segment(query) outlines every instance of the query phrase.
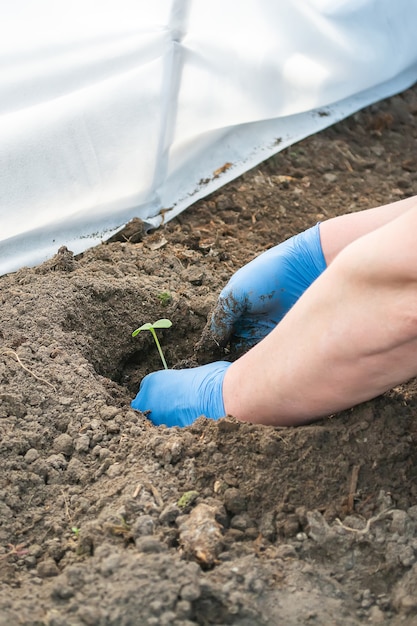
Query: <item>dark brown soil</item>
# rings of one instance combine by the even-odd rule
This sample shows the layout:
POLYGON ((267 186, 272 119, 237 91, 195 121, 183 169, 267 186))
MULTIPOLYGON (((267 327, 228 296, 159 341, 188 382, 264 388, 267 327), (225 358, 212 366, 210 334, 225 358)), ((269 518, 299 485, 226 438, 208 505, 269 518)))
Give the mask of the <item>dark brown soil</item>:
POLYGON ((0 383, 1 468, 0 473, 0 625, 78 626, 302 625, 413 624, 417 623, 417 388, 414 381, 370 402, 307 427, 280 429, 242 424, 230 418, 214 422, 201 418, 189 429, 156 428, 129 406, 143 375, 161 367, 151 336, 144 333, 133 339, 130 332, 145 322, 168 316, 174 327, 159 334, 170 367, 217 358, 215 351, 195 351, 211 310, 222 287, 236 270, 261 251, 326 218, 417 194, 417 87, 400 95, 372 106, 342 122, 283 151, 196 205, 154 233, 120 236, 120 241, 107 242, 77 257, 62 248, 52 261, 1 278, 0 383))

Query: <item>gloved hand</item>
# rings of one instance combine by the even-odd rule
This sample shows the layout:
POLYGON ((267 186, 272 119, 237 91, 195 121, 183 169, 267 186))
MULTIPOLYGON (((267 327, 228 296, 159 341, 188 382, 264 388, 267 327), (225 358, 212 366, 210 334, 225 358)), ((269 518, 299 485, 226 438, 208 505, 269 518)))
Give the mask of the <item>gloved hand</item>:
POLYGON ((131 403, 132 408, 142 412, 150 411, 149 418, 155 425, 180 426, 188 426, 201 415, 214 419, 218 419, 225 416, 225 412, 222 393, 224 375, 231 362, 219 361, 195 368, 179 370, 161 370, 145 376, 140 385, 139 393, 131 403))
POLYGON ((238 349, 254 346, 273 329, 309 286, 327 268, 322 249, 318 223, 313 227, 291 238, 263 253, 236 272, 221 292, 210 322, 210 329, 214 340, 223 348, 229 341, 238 349))

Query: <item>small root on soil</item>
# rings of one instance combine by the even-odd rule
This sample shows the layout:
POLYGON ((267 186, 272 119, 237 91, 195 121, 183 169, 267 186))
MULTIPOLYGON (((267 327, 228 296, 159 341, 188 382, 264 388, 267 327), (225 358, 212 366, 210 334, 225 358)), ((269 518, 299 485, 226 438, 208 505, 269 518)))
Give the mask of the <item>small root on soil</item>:
POLYGON ((6 356, 13 356, 21 367, 27 372, 40 382, 44 383, 53 389, 56 394, 57 391, 56 387, 51 383, 45 379, 38 376, 26 366, 22 362, 19 356, 14 350, 10 349, 2 350, 2 354, 6 356))

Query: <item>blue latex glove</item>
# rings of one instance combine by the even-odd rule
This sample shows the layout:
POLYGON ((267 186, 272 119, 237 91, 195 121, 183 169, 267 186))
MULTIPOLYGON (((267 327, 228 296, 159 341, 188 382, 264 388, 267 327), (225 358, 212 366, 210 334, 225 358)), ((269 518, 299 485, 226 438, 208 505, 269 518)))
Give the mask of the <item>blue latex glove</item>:
POLYGON ((224 375, 231 362, 219 361, 195 368, 179 370, 163 370, 151 373, 142 380, 138 394, 131 404, 132 408, 142 412, 150 411, 148 418, 156 425, 164 424, 168 426, 186 426, 191 424, 201 415, 214 419, 218 419, 225 416, 225 412, 222 393, 224 375))
POLYGON ((253 346, 266 336, 278 323, 317 277, 327 268, 320 241, 319 224, 315 226, 291 238, 263 253, 236 272, 221 292, 210 322, 210 329, 215 342, 224 347, 229 341, 238 349, 253 346))

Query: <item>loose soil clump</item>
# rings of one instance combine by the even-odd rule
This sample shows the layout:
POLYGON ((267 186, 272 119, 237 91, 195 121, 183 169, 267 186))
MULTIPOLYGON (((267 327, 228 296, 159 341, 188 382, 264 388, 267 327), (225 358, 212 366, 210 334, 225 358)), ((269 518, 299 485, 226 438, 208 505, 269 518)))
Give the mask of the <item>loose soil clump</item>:
POLYGON ((169 367, 179 367, 237 356, 213 346, 204 331, 220 290, 236 270, 264 250, 322 220, 416 194, 417 87, 363 110, 338 124, 283 151, 195 205, 166 225, 146 235, 137 219, 117 237, 76 257, 64 247, 47 263, 1 277, 0 382, 1 473, 0 478, 0 623, 40 626, 173 626, 212 625, 258 626, 311 624, 349 626, 372 623, 392 626, 417 623, 417 388, 414 380, 358 407, 301 428, 276 428, 251 425, 228 418, 215 422, 202 417, 187 429, 156 427, 129 406, 144 375, 162 366, 150 332, 132 339, 131 332, 143 323, 169 317, 174 326, 158 333, 169 367))

